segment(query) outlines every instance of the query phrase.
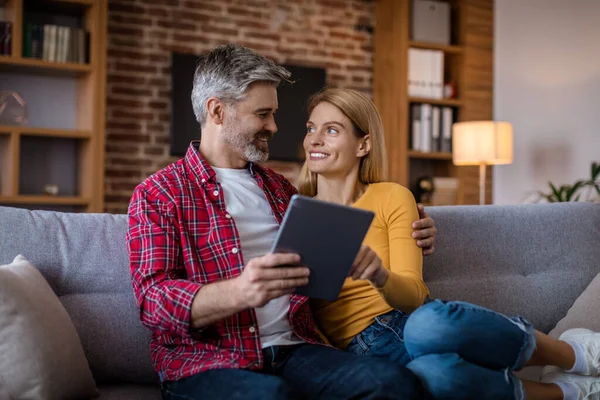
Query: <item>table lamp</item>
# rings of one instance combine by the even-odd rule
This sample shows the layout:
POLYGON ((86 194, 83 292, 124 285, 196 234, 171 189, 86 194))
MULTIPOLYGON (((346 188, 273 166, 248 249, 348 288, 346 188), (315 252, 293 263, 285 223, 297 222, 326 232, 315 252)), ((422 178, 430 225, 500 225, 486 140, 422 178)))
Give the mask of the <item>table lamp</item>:
POLYGON ((490 165, 511 164, 513 159, 513 140, 512 125, 507 122, 485 121, 471 121, 467 122, 461 122, 453 124, 452 131, 452 151, 453 163, 458 166, 471 165, 479 165, 480 169, 480 177, 479 181, 480 193, 480 205, 485 204, 485 193, 486 167, 490 165))

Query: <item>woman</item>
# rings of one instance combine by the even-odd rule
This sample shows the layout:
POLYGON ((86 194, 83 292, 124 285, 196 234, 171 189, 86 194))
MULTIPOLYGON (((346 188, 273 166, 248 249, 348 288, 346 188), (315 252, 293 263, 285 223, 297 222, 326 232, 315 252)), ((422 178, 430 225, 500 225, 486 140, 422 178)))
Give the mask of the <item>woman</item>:
POLYGON ((415 373, 435 398, 480 399, 490 398, 567 399, 600 398, 600 380, 586 375, 600 375, 600 335, 587 331, 576 330, 566 332, 559 341, 538 332, 525 319, 508 317, 467 303, 457 302, 428 301, 428 290, 422 278, 422 255, 411 236, 411 221, 418 219, 416 204, 410 190, 393 183, 384 183, 387 163, 382 123, 376 108, 367 97, 356 91, 345 89, 325 89, 311 99, 304 146, 307 161, 303 167, 299 183, 300 193, 323 200, 371 210, 376 215, 338 300, 334 302, 313 301, 314 315, 324 332, 335 346, 357 353, 385 357, 405 365, 415 373), (510 373, 527 365, 555 365, 571 373, 559 372, 544 376, 548 383, 522 381, 510 373))

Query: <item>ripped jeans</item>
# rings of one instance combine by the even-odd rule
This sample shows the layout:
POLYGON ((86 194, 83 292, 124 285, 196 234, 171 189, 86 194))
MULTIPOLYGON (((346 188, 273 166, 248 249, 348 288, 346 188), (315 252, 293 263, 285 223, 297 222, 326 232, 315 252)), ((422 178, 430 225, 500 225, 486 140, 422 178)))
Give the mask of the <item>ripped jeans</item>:
POLYGON ((432 300, 409 315, 395 310, 377 317, 375 322, 355 337, 346 349, 354 353, 386 358, 405 366, 418 376, 423 385, 434 399, 525 399, 522 382, 511 373, 523 368, 532 355, 536 345, 534 329, 530 323, 519 317, 511 318, 487 309, 469 303, 432 300))

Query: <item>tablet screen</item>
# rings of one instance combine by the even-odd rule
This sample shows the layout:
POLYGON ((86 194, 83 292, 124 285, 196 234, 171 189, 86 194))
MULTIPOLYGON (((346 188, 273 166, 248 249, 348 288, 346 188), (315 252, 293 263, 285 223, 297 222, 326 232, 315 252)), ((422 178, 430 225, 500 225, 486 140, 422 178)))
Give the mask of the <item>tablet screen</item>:
POLYGON ((313 199, 305 196, 293 196, 272 249, 272 253, 291 252, 299 254, 302 259, 301 263, 309 268, 311 272, 308 285, 296 289, 295 294, 331 301, 336 300, 372 221, 374 217, 373 212, 352 207, 335 204, 313 199))

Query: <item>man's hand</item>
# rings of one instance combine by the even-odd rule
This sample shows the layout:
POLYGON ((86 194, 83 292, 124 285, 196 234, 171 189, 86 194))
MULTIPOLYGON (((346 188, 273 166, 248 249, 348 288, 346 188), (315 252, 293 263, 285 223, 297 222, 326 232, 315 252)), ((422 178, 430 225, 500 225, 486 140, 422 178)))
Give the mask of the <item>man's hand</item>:
POLYGON ((300 256, 293 254, 267 254, 267 255, 253 259, 246 265, 241 275, 235 278, 235 295, 240 303, 248 308, 262 307, 271 300, 293 292, 297 287, 307 285, 309 281, 308 277, 310 272, 308 268, 303 266, 291 266, 300 263, 300 256))
POLYGON ((417 204, 420 220, 413 222, 412 227, 415 230, 412 235, 413 238, 417 239, 417 246, 423 249, 423 254, 425 257, 434 253, 434 244, 437 233, 434 220, 425 213, 423 204, 417 204))
POLYGON ((291 266, 300 263, 300 256, 293 254, 269 254, 253 259, 245 267, 241 274, 235 278, 220 281, 204 285, 197 293, 193 300, 191 312, 191 329, 201 329, 223 319, 247 309, 263 306, 271 300, 293 292, 296 287, 308 284, 309 269, 305 267, 291 266))
POLYGON ((371 248, 367 246, 362 246, 358 253, 348 276, 355 280, 369 280, 373 286, 380 289, 384 286, 389 276, 389 271, 383 267, 381 260, 371 248))

